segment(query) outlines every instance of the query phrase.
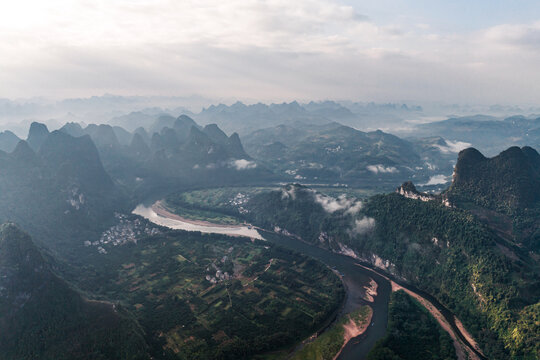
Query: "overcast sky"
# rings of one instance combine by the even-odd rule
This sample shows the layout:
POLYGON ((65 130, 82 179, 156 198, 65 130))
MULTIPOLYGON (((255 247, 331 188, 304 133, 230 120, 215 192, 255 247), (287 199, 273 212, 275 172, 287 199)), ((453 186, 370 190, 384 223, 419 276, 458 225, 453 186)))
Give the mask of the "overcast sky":
POLYGON ((472 1, 414 0, 341 1, 319 0, 49 0, 0 0, 0 97, 12 98, 38 96, 55 98, 88 96, 109 93, 124 95, 192 95, 271 101, 288 101, 294 99, 348 99, 364 101, 434 101, 467 103, 540 104, 540 0, 476 0, 472 1))

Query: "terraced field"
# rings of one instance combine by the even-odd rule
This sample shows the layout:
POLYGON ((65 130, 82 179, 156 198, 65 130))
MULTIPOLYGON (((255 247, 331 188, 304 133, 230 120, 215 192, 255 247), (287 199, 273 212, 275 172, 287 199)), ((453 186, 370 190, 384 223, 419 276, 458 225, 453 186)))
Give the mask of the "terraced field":
POLYGON ((184 354, 185 358, 227 358, 240 350, 249 355, 289 346, 316 331, 341 303, 345 293, 340 280, 322 264, 304 256, 262 241, 254 242, 222 236, 164 230, 161 234, 147 237, 137 244, 112 248, 102 259, 102 266, 99 272, 90 277, 86 276, 85 285, 99 289, 99 294, 114 300, 131 311, 145 330, 153 345, 160 350, 173 354, 184 354), (101 273, 109 275, 107 281, 100 283, 101 273))

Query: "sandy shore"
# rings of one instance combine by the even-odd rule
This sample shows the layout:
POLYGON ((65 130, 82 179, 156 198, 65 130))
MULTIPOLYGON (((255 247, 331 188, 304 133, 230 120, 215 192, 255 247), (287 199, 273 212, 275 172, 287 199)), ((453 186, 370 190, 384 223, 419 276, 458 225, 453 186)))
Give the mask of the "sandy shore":
POLYGON ((364 286, 365 291, 365 295, 363 297, 366 301, 373 302, 374 302, 374 297, 377 296, 377 292, 378 284, 372 279, 370 279, 370 282, 368 286, 364 286))
POLYGON ((344 348, 348 343, 352 339, 364 333, 370 325, 373 313, 372 307, 368 306, 369 310, 367 317, 361 324, 357 324, 353 319, 351 319, 343 325, 344 330, 344 334, 343 336, 344 340, 343 344, 341 348, 335 356, 333 360, 336 360, 339 356, 344 348))
POLYGON ((216 227, 227 228, 236 228, 243 224, 232 225, 218 224, 205 221, 201 220, 194 220, 185 218, 171 212, 165 208, 163 200, 160 200, 153 204, 151 208, 157 214, 164 217, 184 222, 195 225, 216 227))
POLYGON ((472 336, 466 329, 460 320, 455 316, 454 315, 454 320, 456 324, 456 325, 461 332, 462 334, 467 340, 475 349, 477 351, 481 354, 485 356, 477 342, 476 342, 472 336))
POLYGON ((223 225, 202 221, 194 221, 183 218, 165 209, 161 203, 157 202, 151 207, 147 207, 140 203, 131 213, 141 216, 158 225, 170 228, 171 229, 187 231, 194 231, 204 233, 208 233, 221 234, 229 236, 234 236, 251 238, 253 242, 255 239, 264 240, 256 228, 245 224, 233 225, 223 225))

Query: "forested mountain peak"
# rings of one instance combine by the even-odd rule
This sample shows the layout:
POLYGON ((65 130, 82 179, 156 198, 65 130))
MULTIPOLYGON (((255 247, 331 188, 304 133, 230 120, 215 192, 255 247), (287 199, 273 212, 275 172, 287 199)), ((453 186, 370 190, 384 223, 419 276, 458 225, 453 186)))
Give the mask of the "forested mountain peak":
POLYGON ((30 126, 28 135, 27 139, 28 143, 33 150, 37 151, 43 143, 49 134, 48 127, 44 124, 36 122, 33 122, 30 126))
POLYGON ((1 132, 0 133, 0 150, 2 151, 9 152, 13 151, 13 150, 20 140, 19 137, 12 132, 8 130, 5 131, 1 132))
POLYGON ((113 182, 103 167, 97 149, 89 135, 76 138, 57 130, 51 133, 41 147, 39 154, 44 160, 50 169, 54 171, 58 177, 66 180, 75 178, 80 182, 97 191, 101 191, 105 189, 109 189, 113 186, 113 182))
POLYGON ((423 201, 429 201, 434 200, 437 198, 436 197, 430 194, 424 193, 419 192, 411 180, 406 182, 404 182, 401 186, 396 189, 396 193, 397 193, 405 197, 415 199, 419 199, 423 201))
POLYGON ((0 225, 0 270, 3 275, 0 279, 0 350, 3 359, 9 360, 20 359, 34 359, 38 353, 39 358, 62 359, 72 358, 87 359, 119 359, 123 357, 145 359, 146 345, 135 323, 128 319, 110 304, 86 301, 66 283, 52 272, 51 268, 29 236, 13 223, 0 225))
POLYGON ((491 158, 484 157, 478 150, 471 148, 461 151, 456 165, 452 184, 447 193, 453 200, 462 201, 471 201, 481 206, 495 210, 501 210, 505 212, 511 212, 519 208, 524 208, 532 206, 540 200, 540 172, 538 166, 540 162, 540 155, 533 149, 529 147, 518 148, 514 146, 491 158))
POLYGON ((77 137, 84 135, 84 132, 82 127, 79 123, 73 122, 69 122, 65 124, 64 124, 59 130, 72 136, 77 137))
POLYGON ((150 128, 148 133, 152 134, 156 132, 160 132, 162 128, 167 127, 173 128, 176 119, 172 116, 167 114, 165 114, 158 117, 150 128))
POLYGON ((84 129, 84 133, 90 135, 94 143, 99 147, 118 147, 120 144, 116 135, 111 125, 105 124, 100 124, 98 125, 94 124, 90 124, 84 129))
POLYGON ((0 226, 0 268, 4 268, 8 266, 19 266, 31 262, 42 266, 43 260, 28 235, 24 233, 18 226, 13 223, 6 223, 0 226))
POLYGON ((15 148, 11 154, 12 158, 26 163, 35 161, 37 159, 36 154, 30 147, 27 141, 21 140, 20 140, 15 148))
POLYGON ((150 149, 140 133, 135 133, 132 138, 131 142, 129 146, 131 152, 137 156, 145 156, 149 154, 150 153, 150 149))
POLYGON ((147 131, 142 127, 138 127, 140 128, 135 129, 133 133, 135 136, 135 134, 139 134, 146 143, 149 144, 150 140, 150 136, 147 131))
POLYGON ((173 125, 174 130, 175 130, 179 139, 183 141, 187 138, 189 134, 192 127, 200 128, 200 127, 193 119, 186 115, 180 115, 175 121, 173 125))
POLYGON ((184 114, 183 114, 179 116, 178 117, 175 121, 175 126, 182 124, 191 125, 197 126, 196 122, 190 117, 184 114))
POLYGON ((414 193, 418 193, 418 192, 413 182, 411 181, 406 181, 408 182, 404 182, 398 189, 399 190, 401 190, 414 193))
POLYGON ((218 124, 209 124, 204 127, 203 132, 208 135, 211 139, 219 143, 226 143, 226 142, 228 138, 226 134, 216 125, 218 124))
POLYGON ((231 134, 227 140, 226 143, 228 144, 229 148, 230 151, 233 156, 238 157, 250 158, 245 152, 241 141, 239 136, 236 132, 232 134, 231 134))

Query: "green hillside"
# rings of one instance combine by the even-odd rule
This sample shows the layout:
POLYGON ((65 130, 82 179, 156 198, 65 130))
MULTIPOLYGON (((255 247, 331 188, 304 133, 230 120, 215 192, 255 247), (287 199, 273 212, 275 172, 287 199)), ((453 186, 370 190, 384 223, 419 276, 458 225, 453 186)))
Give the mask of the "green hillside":
POLYGON ((3 359, 9 360, 38 359, 149 359, 143 331, 131 317, 121 308, 115 307, 111 303, 90 301, 83 298, 52 272, 50 266, 37 249, 28 235, 12 224, 5 224, 0 227, 0 324, 0 353, 3 359))
POLYGON ((377 343, 368 355, 368 360, 446 360, 457 359, 455 350, 450 336, 444 331, 430 314, 403 291, 399 291, 392 294, 389 309, 389 318, 387 335, 377 343))
POLYGON ((409 199, 397 194, 377 195, 364 202, 358 211, 351 211, 357 203, 351 199, 341 198, 334 199, 297 185, 289 185, 281 190, 255 196, 246 207, 249 211, 247 216, 253 221, 265 227, 278 227, 307 241, 339 252, 350 249, 360 257, 406 279, 419 288, 431 294, 457 314, 477 339, 490 359, 535 359, 539 351, 537 338, 539 324, 532 319, 538 318, 538 304, 540 297, 539 269, 534 252, 529 252, 512 242, 498 236, 496 232, 469 211, 444 206, 440 200, 424 201, 409 199))

